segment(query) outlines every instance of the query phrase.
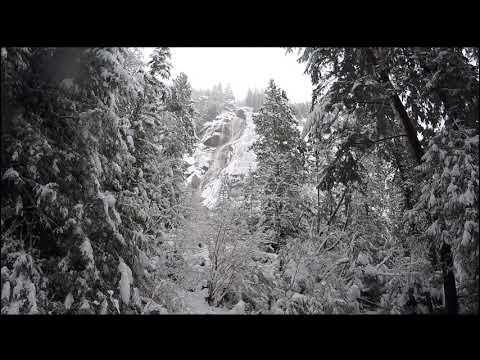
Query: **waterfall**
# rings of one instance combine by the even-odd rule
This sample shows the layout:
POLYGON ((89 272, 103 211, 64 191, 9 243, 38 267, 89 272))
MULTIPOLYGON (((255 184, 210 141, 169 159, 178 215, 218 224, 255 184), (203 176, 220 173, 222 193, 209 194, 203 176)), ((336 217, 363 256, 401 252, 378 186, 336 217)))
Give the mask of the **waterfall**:
POLYGON ((252 117, 252 110, 248 108, 242 108, 231 111, 225 111, 212 121, 206 123, 206 128, 202 131, 204 135, 193 156, 190 160, 191 165, 187 171, 187 181, 193 184, 194 180, 203 199, 203 204, 210 208, 214 207, 218 199, 222 179, 246 175, 250 168, 254 168, 256 164, 254 155, 250 148, 256 137, 252 117))

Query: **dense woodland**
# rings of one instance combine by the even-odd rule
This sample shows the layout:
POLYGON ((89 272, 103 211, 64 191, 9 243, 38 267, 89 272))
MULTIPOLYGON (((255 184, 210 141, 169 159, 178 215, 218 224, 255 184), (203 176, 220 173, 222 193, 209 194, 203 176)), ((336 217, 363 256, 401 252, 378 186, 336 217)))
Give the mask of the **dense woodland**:
POLYGON ((303 65, 314 87, 311 103, 293 104, 273 79, 261 90, 249 90, 244 99, 235 99, 231 87, 220 84, 210 89, 192 89, 187 74, 171 75, 175 62, 168 48, 156 48, 146 64, 137 48, 16 48, 1 48, 2 141, 1 164, 1 314, 160 314, 179 313, 282 314, 478 314, 479 232, 478 207, 479 181, 479 48, 287 48, 284 56, 294 56, 303 65), (223 114, 235 114, 243 119, 250 110, 257 135, 251 149, 256 155, 256 167, 233 182, 223 181, 216 207, 206 209, 195 186, 186 181, 187 159, 199 146, 206 127, 223 114))

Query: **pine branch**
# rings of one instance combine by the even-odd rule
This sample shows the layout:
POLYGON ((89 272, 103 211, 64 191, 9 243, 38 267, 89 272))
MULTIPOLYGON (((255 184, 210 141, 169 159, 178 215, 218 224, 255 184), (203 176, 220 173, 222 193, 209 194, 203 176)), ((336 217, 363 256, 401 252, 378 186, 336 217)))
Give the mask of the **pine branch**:
POLYGON ((367 141, 363 142, 354 142, 350 144, 354 145, 365 145, 369 143, 373 144, 388 140, 401 137, 405 137, 408 135, 404 134, 398 134, 400 135, 396 135, 383 138, 377 140, 373 140, 365 139, 367 141))

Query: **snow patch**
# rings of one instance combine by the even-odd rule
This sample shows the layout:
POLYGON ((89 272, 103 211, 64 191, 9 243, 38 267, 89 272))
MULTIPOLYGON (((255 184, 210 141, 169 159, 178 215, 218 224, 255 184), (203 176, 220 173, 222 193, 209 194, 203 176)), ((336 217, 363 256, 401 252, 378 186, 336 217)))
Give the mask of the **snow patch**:
POLYGON ((64 303, 65 308, 68 310, 70 309, 74 301, 74 297, 73 297, 72 293, 69 293, 66 297, 64 303))
POLYGON ((23 181, 20 176, 18 172, 12 168, 10 168, 6 170, 2 177, 2 180, 10 180, 14 182, 16 184, 23 183, 23 181))
POLYGON ((232 309, 232 313, 235 314, 245 314, 245 310, 246 304, 244 301, 240 300, 232 309))
POLYGON ((74 87, 74 82, 73 78, 66 78, 61 81, 60 85, 63 89, 68 90, 74 87))
POLYGON ((133 278, 131 269, 128 266, 123 260, 121 257, 120 260, 118 267, 118 271, 119 271, 121 275, 121 279, 119 281, 119 286, 121 298, 124 303, 128 305, 130 301, 130 286, 133 282, 133 278))
POLYGON ((94 263, 93 250, 90 242, 88 238, 86 236, 80 247, 80 250, 83 255, 88 259, 88 267, 91 268, 92 268, 94 263))
POLYGON ((7 281, 2 285, 1 298, 2 302, 6 301, 7 303, 10 299, 11 289, 10 283, 11 282, 7 281))
POLYGON ((38 185, 36 192, 37 200, 37 205, 38 207, 43 200, 48 200, 49 202, 53 202, 56 200, 57 194, 54 188, 58 186, 56 183, 49 183, 46 185, 38 185))

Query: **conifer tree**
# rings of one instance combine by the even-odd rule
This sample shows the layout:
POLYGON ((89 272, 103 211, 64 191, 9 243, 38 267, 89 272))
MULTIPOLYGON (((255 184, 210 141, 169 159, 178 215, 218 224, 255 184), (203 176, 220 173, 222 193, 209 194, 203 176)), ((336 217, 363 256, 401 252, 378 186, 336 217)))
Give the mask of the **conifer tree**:
POLYGON ((165 47, 160 47, 155 49, 152 55, 149 63, 150 67, 150 74, 153 76, 158 75, 162 79, 169 79, 170 75, 171 64, 169 60, 171 57, 171 53, 169 48, 165 47))
MULTIPOLYGON (((454 131, 464 132, 466 137, 474 137, 478 132, 478 52, 468 48, 306 48, 298 61, 306 63, 306 71, 310 76, 315 87, 312 98, 312 107, 319 103, 323 110, 318 122, 322 128, 343 128, 345 140, 341 148, 343 152, 356 148, 362 152, 385 144, 383 154, 384 159, 395 164, 402 180, 401 187, 405 195, 405 201, 410 208, 417 202, 416 209, 425 208, 427 186, 420 187, 419 177, 413 171, 414 164, 419 165, 424 175, 434 173, 432 157, 439 146, 433 141, 441 131, 449 136, 454 131), (343 113, 350 121, 338 121, 343 113), (408 162, 405 155, 407 148, 410 153, 408 162), (423 136, 421 141, 418 134, 423 136)), ((448 239, 456 238, 458 234, 445 235, 444 231, 428 233, 427 229, 438 225, 438 217, 426 212, 425 216, 416 216, 416 226, 432 240, 431 244, 442 256, 445 295, 447 312, 456 314, 458 301, 452 257, 461 265, 462 247, 453 247, 453 253, 448 239)), ((450 208, 450 200, 441 196, 443 209, 450 208)), ((334 173, 344 164, 340 160, 330 168, 334 173)), ((473 202, 478 204, 478 199, 474 197, 473 202)), ((445 163, 445 174, 449 165, 445 163)), ((461 165, 468 167, 470 162, 461 165)), ((352 175, 359 176, 355 170, 352 175)), ((358 162, 354 158, 352 164, 358 162)))
POLYGON ((303 158, 304 144, 296 127, 297 123, 292 110, 288 104, 288 100, 285 91, 277 87, 273 80, 270 80, 269 85, 265 93, 265 102, 258 114, 253 118, 259 138, 253 146, 258 162, 258 167, 256 171, 258 184, 264 197, 262 204, 262 210, 264 217, 264 226, 268 229, 273 231, 272 241, 276 249, 290 236, 297 232, 297 226, 299 190, 303 169, 303 158))
POLYGON ((2 296, 2 312, 13 313, 113 313, 139 311, 138 285, 149 280, 145 272, 145 252, 157 251, 156 239, 163 226, 173 226, 178 219, 183 183, 183 155, 192 145, 188 138, 178 135, 189 131, 184 120, 190 115, 188 86, 182 77, 171 90, 160 80, 169 77, 168 49, 161 49, 154 54, 151 72, 145 73, 138 53, 128 48, 2 48, 2 120, 8 124, 2 134, 2 188, 9 189, 1 200, 2 248, 2 289, 14 289, 11 296, 2 296), (175 100, 164 96, 172 92, 175 100))

